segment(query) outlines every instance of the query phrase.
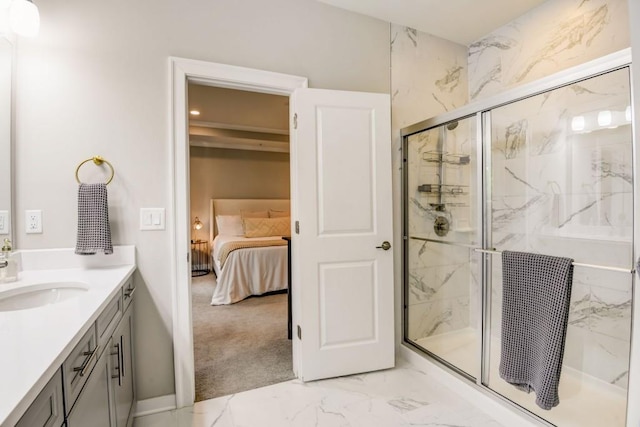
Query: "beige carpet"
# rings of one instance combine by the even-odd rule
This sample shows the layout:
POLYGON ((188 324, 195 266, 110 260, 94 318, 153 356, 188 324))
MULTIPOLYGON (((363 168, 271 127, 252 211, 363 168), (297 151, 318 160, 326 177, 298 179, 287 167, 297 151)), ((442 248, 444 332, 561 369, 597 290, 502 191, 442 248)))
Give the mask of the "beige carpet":
POLYGON ((259 297, 252 297, 231 305, 221 306, 211 306, 210 302, 215 284, 215 275, 209 275, 192 278, 192 292, 196 401, 200 401, 231 394, 293 379, 291 341, 287 339, 287 294, 281 294, 259 297))

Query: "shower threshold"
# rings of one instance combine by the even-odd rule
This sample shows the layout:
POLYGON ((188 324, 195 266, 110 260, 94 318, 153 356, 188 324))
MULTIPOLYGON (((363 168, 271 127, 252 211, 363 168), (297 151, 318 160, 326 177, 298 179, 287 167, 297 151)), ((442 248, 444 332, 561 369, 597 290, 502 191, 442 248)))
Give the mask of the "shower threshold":
MULTIPOLYGON (((621 427, 625 426, 626 389, 613 385, 589 375, 567 365, 563 365, 559 390, 560 404, 549 411, 543 410, 535 404, 535 394, 521 391, 499 378, 498 371, 500 356, 500 341, 494 338, 490 349, 489 388, 529 411, 560 427, 621 427)), ((475 376, 478 364, 475 358, 477 354, 477 330, 470 327, 416 340, 415 343, 460 369, 475 376)))

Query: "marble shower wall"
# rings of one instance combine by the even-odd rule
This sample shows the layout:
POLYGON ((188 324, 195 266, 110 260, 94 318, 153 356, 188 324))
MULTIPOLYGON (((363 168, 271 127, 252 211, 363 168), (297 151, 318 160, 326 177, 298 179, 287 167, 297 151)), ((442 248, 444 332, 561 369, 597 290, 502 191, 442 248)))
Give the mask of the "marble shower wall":
MULTIPOLYGON (((391 59, 392 129, 394 200, 397 236, 401 236, 401 172, 402 160, 400 130, 409 125, 465 105, 468 101, 467 47, 403 26, 391 24, 391 59)), ((414 340, 431 334, 468 326, 469 316, 469 280, 462 267, 468 260, 447 248, 426 247, 422 244, 414 241, 410 245, 409 257, 411 265, 409 301, 411 306, 409 335, 414 340)), ((433 226, 431 215, 417 208, 419 213, 411 219, 410 223, 433 226)), ((412 159, 419 155, 416 151, 412 159)))
POLYGON ((408 175, 407 179, 409 252, 408 256, 409 270, 408 285, 409 337, 414 341, 423 338, 476 326, 477 320, 477 290, 479 286, 476 263, 471 263, 471 250, 463 247, 420 240, 425 239, 474 245, 479 244, 476 202, 477 187, 473 178, 477 163, 474 120, 459 120, 453 129, 448 129, 446 125, 410 136, 408 143, 407 162, 408 175), (447 220, 450 228, 446 236, 439 236, 433 228, 437 218, 447 220))
MULTIPOLYGON (((632 139, 630 119, 626 112, 630 103, 628 69, 622 69, 493 110, 491 151, 492 165, 492 243, 499 250, 513 250, 569 257, 580 263, 627 268, 632 266, 633 187, 632 182, 632 139)), ((631 274, 575 267, 564 361, 566 365, 621 388, 627 387, 631 320, 631 274)), ((499 333, 502 291, 501 284, 501 262, 494 256, 492 274, 493 312, 492 333, 497 337, 499 333)))
POLYGON ((471 100, 483 98, 600 57, 630 46, 627 0, 550 0, 529 12, 470 45, 468 58, 469 78, 469 95, 471 100))
MULTIPOLYGON (((495 189, 493 205, 494 245, 500 249, 525 250, 573 257, 582 262, 626 267, 631 264, 629 236, 631 196, 629 155, 624 140, 629 126, 577 135, 570 129, 573 118, 582 114, 587 122, 597 120, 598 109, 611 109, 619 117, 624 114, 624 102, 619 102, 620 87, 607 82, 572 85, 561 95, 542 95, 528 108, 535 118, 524 121, 521 112, 513 111, 496 127, 501 140, 491 155, 499 161, 493 165, 495 189), (543 112, 545 105, 568 100, 584 107, 543 112)), ((395 218, 401 218, 401 143, 399 132, 401 128, 464 105, 470 100, 480 99, 629 47, 627 0, 551 0, 472 44, 469 48, 402 26, 391 25, 392 111, 395 218)), ((616 386, 626 387, 628 366, 631 290, 630 275, 596 270, 575 269, 565 364, 616 386)), ((469 327, 477 315, 473 292, 477 287, 477 260, 463 249, 412 240, 409 246, 409 338, 416 339, 469 327)), ((417 151, 412 154, 417 163, 409 166, 417 181, 409 183, 411 233, 429 232, 434 214, 412 191, 421 178, 417 162, 422 153, 417 151)), ((493 332, 499 335, 501 286, 500 257, 494 257, 493 276, 493 332)))

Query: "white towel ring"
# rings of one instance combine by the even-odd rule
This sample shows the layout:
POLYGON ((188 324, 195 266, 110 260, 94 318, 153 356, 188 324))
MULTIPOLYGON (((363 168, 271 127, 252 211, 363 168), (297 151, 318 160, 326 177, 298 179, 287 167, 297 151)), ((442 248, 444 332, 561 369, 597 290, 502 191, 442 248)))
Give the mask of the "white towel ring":
POLYGON ((108 165, 111 170, 111 174, 110 178, 106 181, 105 185, 108 185, 112 181, 115 174, 115 170, 111 163, 100 156, 94 156, 94 157, 87 159, 83 161, 77 166, 75 174, 78 184, 82 183, 79 178, 79 171, 82 166, 87 162, 92 161, 95 165, 99 166, 105 163, 108 165))

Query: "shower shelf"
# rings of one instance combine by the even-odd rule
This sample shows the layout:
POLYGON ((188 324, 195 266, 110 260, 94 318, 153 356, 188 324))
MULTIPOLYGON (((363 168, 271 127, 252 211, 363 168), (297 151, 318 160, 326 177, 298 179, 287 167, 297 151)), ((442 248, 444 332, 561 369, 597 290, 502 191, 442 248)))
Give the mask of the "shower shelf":
POLYGON ((453 207, 469 207, 469 205, 465 203, 454 203, 448 202, 446 203, 429 203, 429 204, 433 210, 440 212, 445 212, 446 210, 446 206, 453 207))
POLYGON ((468 195, 468 192, 466 191, 467 185, 459 185, 437 184, 423 184, 418 186, 418 192, 425 193, 437 195, 449 195, 453 196, 468 195))
POLYGON ((427 162, 438 163, 444 163, 454 165, 468 165, 470 162, 470 154, 453 154, 445 152, 429 151, 422 154, 422 159, 427 162))

